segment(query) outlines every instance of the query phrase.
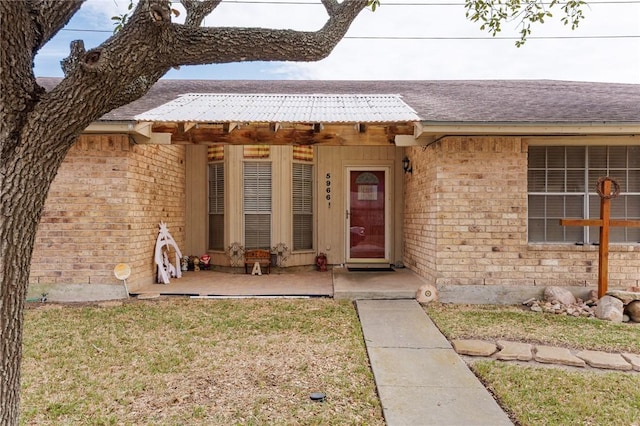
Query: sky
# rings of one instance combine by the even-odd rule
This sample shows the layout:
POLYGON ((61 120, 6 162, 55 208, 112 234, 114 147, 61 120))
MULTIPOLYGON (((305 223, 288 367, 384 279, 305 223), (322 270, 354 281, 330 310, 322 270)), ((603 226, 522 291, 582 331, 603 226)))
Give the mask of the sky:
MULTIPOLYGON (((164 78, 181 79, 340 80, 431 80, 534 79, 626 83, 640 84, 640 0, 598 0, 585 7, 585 19, 575 31, 561 24, 557 18, 533 27, 532 36, 521 48, 514 45, 518 32, 518 22, 505 23, 498 39, 492 37, 466 18, 463 0, 382 0, 382 5, 374 12, 366 9, 358 16, 345 37, 327 59, 311 63, 275 62, 249 62, 233 64, 182 67, 178 70, 171 70, 164 78)), ((234 26, 317 30, 328 19, 319 0, 226 0, 204 21, 206 26, 234 26)), ((114 27, 111 17, 125 13, 130 0, 88 0, 63 30, 39 51, 35 61, 35 74, 39 77, 63 77, 59 62, 69 55, 69 45, 72 40, 83 39, 87 49, 94 48, 111 35, 114 27)), ((175 1, 174 8, 183 10, 175 1)), ((184 18, 184 12, 176 21, 184 18)))

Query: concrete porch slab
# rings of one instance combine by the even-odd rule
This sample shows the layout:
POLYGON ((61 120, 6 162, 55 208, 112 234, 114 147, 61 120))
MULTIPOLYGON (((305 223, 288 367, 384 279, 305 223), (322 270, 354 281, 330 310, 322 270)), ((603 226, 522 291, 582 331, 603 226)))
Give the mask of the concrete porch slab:
POLYGON ((134 295, 144 295, 148 294, 226 297, 288 296, 293 297, 333 297, 333 286, 331 272, 306 271, 275 273, 259 275, 253 275, 241 273, 231 273, 212 271, 184 272, 182 278, 172 278, 169 284, 151 284, 129 291, 134 295))
POLYGON ((391 271, 380 271, 374 270, 361 272, 350 271, 346 268, 335 268, 332 270, 334 287, 334 298, 339 299, 357 300, 358 299, 415 299, 416 293, 420 286, 426 284, 425 280, 407 268, 397 268, 391 271))

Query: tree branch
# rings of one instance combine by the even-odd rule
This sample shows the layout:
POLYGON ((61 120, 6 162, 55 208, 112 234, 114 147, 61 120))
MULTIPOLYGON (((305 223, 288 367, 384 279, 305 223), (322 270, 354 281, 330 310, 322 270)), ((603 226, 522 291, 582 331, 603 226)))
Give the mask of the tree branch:
POLYGON ((207 16, 220 4, 222 0, 205 0, 201 1, 195 0, 181 0, 182 5, 186 8, 187 14, 184 25, 194 27, 199 27, 206 16, 207 16))
POLYGON ((174 25, 167 29, 167 33, 163 35, 170 46, 168 66, 208 64, 244 61, 314 61, 322 59, 329 55, 348 30, 352 22, 367 5, 367 0, 352 0, 338 3, 333 0, 322 0, 330 16, 324 27, 315 32, 308 32, 289 30, 278 30, 258 28, 237 28, 233 27, 199 28, 187 27, 183 25, 174 25))
MULTIPOLYGON (((47 105, 38 105, 39 112, 50 111, 57 102, 71 110, 82 109, 84 113, 81 121, 67 121, 69 132, 79 132, 91 122, 109 111, 132 101, 145 94, 152 85, 172 67, 183 65, 207 64, 262 60, 303 61, 314 61, 326 57, 343 37, 353 21, 367 4, 367 0, 351 0, 338 3, 333 0, 323 0, 332 9, 331 14, 324 27, 315 32, 253 28, 205 28, 176 24, 166 21, 167 3, 163 0, 141 0, 129 20, 124 27, 100 46, 87 52, 77 46, 75 60, 69 60, 65 79, 48 95, 47 105), (70 93, 83 95, 69 97, 70 93)), ((209 0, 200 12, 216 6, 219 0, 209 0)), ((193 14, 192 26, 198 23, 193 14)), ((55 120, 65 120, 58 115, 55 120)))
POLYGON ((321 1, 324 6, 326 10, 328 15, 331 17, 335 16, 336 11, 339 7, 339 3, 335 0, 321 0, 321 1))
POLYGON ((29 3, 29 8, 32 14, 37 33, 35 51, 39 50, 43 46, 65 26, 74 14, 78 11, 85 0, 31 0, 29 3))

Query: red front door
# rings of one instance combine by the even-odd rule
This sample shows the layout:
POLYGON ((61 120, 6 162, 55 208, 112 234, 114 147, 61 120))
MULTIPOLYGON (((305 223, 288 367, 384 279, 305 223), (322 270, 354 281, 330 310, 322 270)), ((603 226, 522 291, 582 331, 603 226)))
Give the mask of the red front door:
POLYGON ((387 221, 387 170, 383 168, 349 168, 348 173, 348 200, 347 213, 348 221, 347 238, 348 262, 383 262, 388 261, 387 246, 389 227, 387 221))

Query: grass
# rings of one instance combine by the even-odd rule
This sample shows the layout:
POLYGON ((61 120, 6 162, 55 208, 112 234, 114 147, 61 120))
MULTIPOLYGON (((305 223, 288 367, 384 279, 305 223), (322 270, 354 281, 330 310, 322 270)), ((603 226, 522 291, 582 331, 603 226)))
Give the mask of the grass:
POLYGON ((452 339, 467 338, 512 340, 578 349, 588 349, 612 352, 625 352, 640 353, 640 324, 614 323, 595 319, 579 318, 564 315, 542 314, 523 309, 517 306, 435 304, 427 305, 426 311, 447 338, 452 339))
POLYGON ((472 365, 473 371, 498 398, 499 402, 519 425, 637 425, 640 421, 640 377, 637 373, 633 374, 612 372, 606 373, 569 371, 558 369, 529 367, 490 361, 480 361, 472 365))
MULTIPOLYGON (((538 367, 533 364, 523 365, 515 363, 482 360, 472 363, 471 368, 518 425, 640 425, 640 373, 632 373, 538 367)), ((605 321, 530 312, 517 307, 477 305, 447 305, 434 303, 426 306, 426 311, 448 339, 475 338, 494 341, 500 339, 529 342, 578 349, 590 349, 614 352, 629 352, 640 354, 640 324, 617 324, 605 321)))
POLYGON ((290 300, 196 300, 174 298, 152 302, 137 301, 113 307, 86 306, 60 308, 50 304, 26 312, 22 382, 21 424, 167 424, 322 424, 333 425, 356 424, 384 424, 357 317, 352 304, 326 299, 290 300), (314 390, 327 393, 326 403, 314 403, 308 397, 314 390))
MULTIPOLYGON (((351 303, 325 299, 293 300, 198 300, 176 298, 153 301, 134 301, 111 307, 36 305, 26 311, 21 424, 164 425, 296 425, 383 425, 384 423, 356 312, 351 303), (324 391, 328 398, 323 404, 310 401, 310 392, 324 391)), ((518 425, 640 425, 640 374, 537 367, 535 363, 523 364, 481 360, 471 364, 474 371, 518 425)), ((447 338, 505 339, 582 349, 640 353, 640 325, 618 324, 596 320, 530 312, 517 307, 474 305, 447 305, 432 303, 424 308, 447 338)))

